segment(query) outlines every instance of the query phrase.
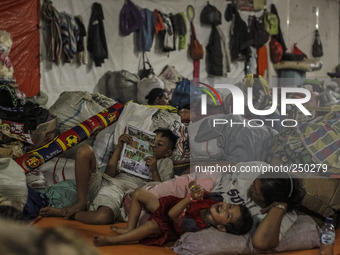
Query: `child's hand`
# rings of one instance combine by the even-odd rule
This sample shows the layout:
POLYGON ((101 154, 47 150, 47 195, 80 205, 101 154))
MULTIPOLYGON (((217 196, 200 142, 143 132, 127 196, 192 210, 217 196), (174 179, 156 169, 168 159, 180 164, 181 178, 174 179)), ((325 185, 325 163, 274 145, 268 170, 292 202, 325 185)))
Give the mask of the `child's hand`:
POLYGON ((124 143, 129 144, 133 143, 132 142, 132 137, 129 135, 127 134, 123 134, 119 137, 118 141, 118 145, 116 146, 122 149, 124 144, 124 143))
POLYGON ((152 168, 156 168, 157 170, 157 159, 155 157, 151 156, 149 157, 147 157, 146 160, 146 165, 149 166, 150 170, 152 168))
POLYGON ((197 181, 193 181, 189 183, 189 187, 192 199, 195 200, 202 200, 204 195, 205 191, 200 185, 195 182, 197 181))

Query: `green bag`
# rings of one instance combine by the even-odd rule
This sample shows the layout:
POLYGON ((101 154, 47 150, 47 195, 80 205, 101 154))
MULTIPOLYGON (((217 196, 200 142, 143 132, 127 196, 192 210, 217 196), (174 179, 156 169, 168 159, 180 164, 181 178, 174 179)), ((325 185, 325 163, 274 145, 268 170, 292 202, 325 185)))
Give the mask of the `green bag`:
POLYGON ((271 35, 277 35, 278 33, 278 26, 279 26, 278 22, 278 18, 276 14, 268 12, 265 12, 264 15, 264 20, 265 30, 271 35))

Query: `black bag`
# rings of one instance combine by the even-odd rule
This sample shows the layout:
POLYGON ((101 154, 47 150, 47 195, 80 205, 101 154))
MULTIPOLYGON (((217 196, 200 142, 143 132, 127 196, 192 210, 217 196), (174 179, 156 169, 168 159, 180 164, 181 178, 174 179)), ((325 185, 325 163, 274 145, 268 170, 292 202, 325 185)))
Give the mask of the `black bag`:
POLYGON ((252 39, 252 43, 251 45, 257 48, 261 48, 269 39, 270 34, 266 31, 264 23, 263 16, 262 16, 258 18, 254 15, 255 16, 249 16, 248 21, 250 34, 252 39))
POLYGON ((142 67, 143 68, 138 71, 138 75, 140 78, 141 79, 149 77, 149 75, 155 75, 155 74, 147 56, 145 52, 143 52, 142 59, 143 62, 142 67))
POLYGON ((220 25, 222 22, 222 17, 221 13, 216 7, 212 5, 208 2, 207 4, 202 11, 200 15, 200 19, 201 23, 214 26, 220 25))
POLYGON ((313 47, 312 49, 312 53, 313 57, 318 58, 318 57, 322 57, 323 55, 323 49, 321 41, 319 32, 317 31, 319 30, 315 30, 315 39, 312 47, 313 47))
POLYGON ((27 103, 23 105, 19 105, 15 107, 8 107, 0 106, 0 119, 16 122, 25 124, 24 125, 24 131, 33 130, 35 130, 39 124, 43 123, 47 121, 49 115, 49 111, 48 110, 41 107, 37 104, 36 104, 29 101, 27 103))

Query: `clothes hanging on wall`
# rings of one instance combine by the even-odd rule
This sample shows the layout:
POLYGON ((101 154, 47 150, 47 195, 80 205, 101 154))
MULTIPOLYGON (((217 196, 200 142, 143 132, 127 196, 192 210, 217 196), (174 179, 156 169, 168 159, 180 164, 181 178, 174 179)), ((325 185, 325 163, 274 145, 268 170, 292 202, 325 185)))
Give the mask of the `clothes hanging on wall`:
POLYGON ((241 18, 239 13, 236 8, 236 6, 232 4, 228 4, 225 13, 225 18, 227 22, 232 21, 230 29, 230 34, 229 47, 231 59, 233 61, 237 60, 244 59, 245 56, 249 56, 250 52, 250 48, 251 40, 248 30, 247 24, 241 18))
POLYGON ((77 41, 76 37, 77 37, 79 33, 78 26, 73 16, 70 15, 65 12, 60 12, 62 13, 59 13, 60 26, 62 38, 63 48, 63 61, 69 64, 74 57, 77 51, 77 41))
POLYGON ((87 48, 89 52, 91 52, 94 62, 96 67, 100 66, 104 63, 104 59, 108 59, 108 51, 105 33, 103 21, 104 20, 104 16, 101 4, 97 3, 93 3, 92 7, 90 20, 89 22, 87 48))
POLYGON ((55 62, 58 66, 61 60, 62 48, 62 39, 60 26, 59 19, 59 13, 53 5, 52 1, 48 1, 46 0, 43 2, 41 14, 44 21, 48 23, 49 27, 49 33, 50 39, 48 47, 48 55, 47 55, 50 61, 55 62))
POLYGON ((272 35, 272 37, 273 37, 281 44, 283 52, 284 54, 287 50, 287 49, 282 33, 280 25, 280 19, 278 13, 278 12, 275 5, 271 3, 270 12, 276 15, 278 20, 278 34, 276 35, 272 35))
POLYGON ((78 27, 79 31, 79 35, 77 39, 77 50, 79 61, 79 62, 83 64, 87 64, 88 63, 87 58, 86 36, 87 34, 86 29, 83 23, 83 19, 82 16, 79 15, 74 17, 78 27))
POLYGON ((261 46, 263 47, 257 49, 257 74, 263 76, 265 75, 265 72, 268 68, 268 58, 267 49, 266 45, 261 46))
POLYGON ((150 51, 151 47, 153 43, 154 36, 156 24, 156 17, 155 13, 146 8, 145 8, 141 10, 142 15, 144 18, 144 22, 143 24, 137 32, 137 47, 138 51, 146 52, 144 51, 150 51))

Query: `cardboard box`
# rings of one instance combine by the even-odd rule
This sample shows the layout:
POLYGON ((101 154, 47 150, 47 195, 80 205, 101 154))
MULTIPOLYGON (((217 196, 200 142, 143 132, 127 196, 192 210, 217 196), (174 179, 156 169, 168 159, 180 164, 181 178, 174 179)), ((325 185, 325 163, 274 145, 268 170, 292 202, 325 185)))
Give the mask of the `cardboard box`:
POLYGON ((56 135, 56 123, 57 125, 56 116, 50 115, 47 121, 38 125, 36 129, 32 131, 31 130, 27 131, 24 130, 24 125, 25 124, 6 120, 0 120, 0 125, 2 134, 17 140, 24 142, 33 146, 33 149, 39 147, 45 143, 53 139, 56 135))
POLYGON ((45 122, 38 125, 36 129, 32 132, 32 139, 34 144, 34 148, 37 148, 46 143, 52 140, 56 135, 56 128, 57 122, 56 117, 52 115, 53 116, 49 116, 48 120, 45 122))
POLYGON ((317 213, 322 216, 327 217, 333 216, 335 211, 340 211, 340 179, 330 178, 312 178, 310 179, 304 179, 303 182, 306 192, 306 194, 303 200, 302 205, 312 211, 317 213))

